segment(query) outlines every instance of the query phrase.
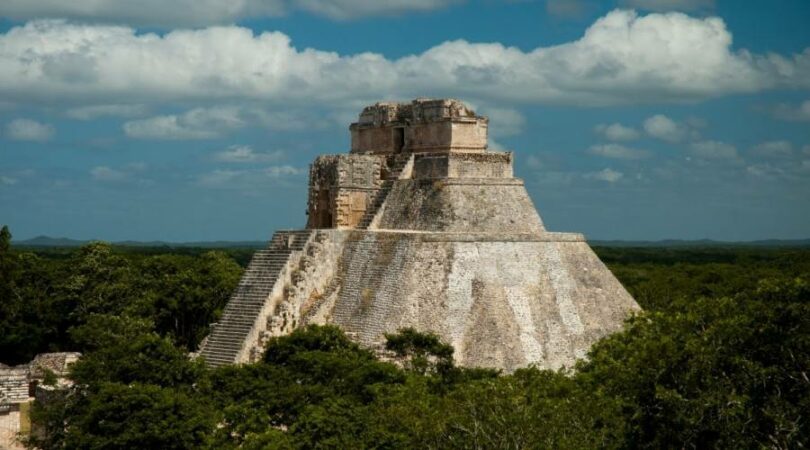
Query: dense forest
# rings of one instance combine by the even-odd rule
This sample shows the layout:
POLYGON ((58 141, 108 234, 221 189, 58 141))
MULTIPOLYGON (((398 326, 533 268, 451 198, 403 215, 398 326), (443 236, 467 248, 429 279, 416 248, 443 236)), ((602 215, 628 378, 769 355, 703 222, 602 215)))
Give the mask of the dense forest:
POLYGON ((0 233, 0 361, 7 364, 25 363, 39 352, 69 350, 85 353, 71 371, 74 387, 35 407, 33 417, 41 432, 30 444, 46 449, 147 449, 433 448, 806 448, 810 441, 810 249, 688 248, 598 248, 594 249, 646 311, 629 320, 624 331, 600 341, 577 367, 555 372, 528 368, 509 374, 454 366, 453 349, 432 335, 405 330, 388 337, 387 348, 405 363, 395 365, 352 343, 338 328, 313 326, 271 341, 262 363, 211 370, 187 357, 220 314, 251 252, 246 249, 224 250, 116 247, 96 242, 77 249, 13 248, 7 228, 0 233))

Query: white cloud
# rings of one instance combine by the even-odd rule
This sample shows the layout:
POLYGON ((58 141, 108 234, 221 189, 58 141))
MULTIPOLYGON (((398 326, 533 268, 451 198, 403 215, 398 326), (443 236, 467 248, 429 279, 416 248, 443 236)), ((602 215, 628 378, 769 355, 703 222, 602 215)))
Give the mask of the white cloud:
POLYGON ((410 12, 430 11, 446 7, 461 2, 460 0, 294 0, 289 2, 292 7, 328 17, 334 19, 343 20, 366 16, 375 16, 380 15, 384 16, 400 14, 410 12))
POLYGON ((499 142, 494 139, 490 134, 488 137, 487 148, 492 151, 506 151, 506 147, 499 142))
POLYGON ((627 147, 619 144, 600 144, 591 146, 587 151, 589 154, 602 157, 617 159, 634 160, 646 158, 650 156, 649 152, 645 150, 627 147))
POLYGON ((617 10, 594 22, 577 41, 526 51, 496 43, 476 44, 461 40, 442 43, 424 52, 394 60, 372 53, 345 55, 314 49, 299 50, 291 46, 290 37, 274 31, 255 35, 250 29, 232 26, 172 31, 163 35, 136 32, 126 27, 73 24, 61 21, 36 21, 12 28, 0 36, 0 98, 32 104, 97 103, 140 103, 252 101, 268 105, 301 105, 334 108, 353 102, 367 102, 383 98, 410 98, 425 94, 477 99, 497 103, 544 103, 586 105, 697 101, 735 93, 755 92, 775 88, 810 88, 810 50, 796 56, 761 55, 731 50, 732 37, 720 18, 693 18, 679 13, 638 15, 631 11, 617 10))
POLYGON ((214 157, 217 161, 236 163, 244 163, 267 162, 277 161, 283 158, 284 154, 282 151, 278 150, 270 152, 256 152, 252 147, 245 145, 232 145, 225 150, 215 154, 214 157))
POLYGON ((245 172, 243 171, 218 169, 199 176, 197 180, 199 184, 206 186, 218 186, 226 184, 234 180, 245 172))
POLYGON ((218 188, 232 188, 237 189, 254 188, 263 184, 277 184, 284 181, 290 177, 297 176, 306 173, 306 170, 287 165, 273 166, 260 169, 241 170, 219 169, 199 175, 196 180, 197 184, 207 187, 218 188))
POLYGON ((41 123, 31 119, 19 118, 8 123, 6 127, 6 136, 11 139, 21 141, 32 141, 41 142, 46 141, 52 138, 55 132, 54 128, 48 124, 41 123))
POLYGON ((140 139, 175 139, 179 140, 194 139, 211 139, 219 136, 219 132, 202 128, 195 127, 185 123, 176 115, 162 116, 140 120, 127 122, 123 126, 125 134, 129 137, 140 139))
POLYGON ((267 168, 263 170, 263 173, 273 178, 275 178, 292 175, 299 175, 304 173, 305 171, 302 169, 287 165, 283 165, 281 166, 272 166, 267 168))
POLYGON ((134 117, 144 115, 148 109, 144 105, 132 104, 108 104, 104 105, 93 105, 71 108, 66 111, 66 115, 71 118, 79 120, 90 120, 102 117, 134 117))
POLYGON ((704 11, 714 9, 715 5, 715 0, 621 0, 620 4, 625 7, 653 11, 676 11, 693 12, 704 11))
POLYGON ((206 108, 201 107, 192 109, 181 114, 174 114, 158 116, 126 122, 123 127, 126 135, 133 138, 144 139, 210 139, 220 137, 230 132, 252 125, 257 125, 274 130, 297 130, 318 128, 323 125, 304 115, 289 111, 269 111, 258 107, 230 105, 219 105, 206 108))
POLYGON ((680 142, 688 138, 694 139, 699 136, 696 130, 691 129, 688 125, 676 122, 665 115, 658 114, 650 117, 644 121, 643 127, 645 131, 649 136, 669 142, 674 143, 680 142))
POLYGON ((13 185, 17 183, 18 182, 17 178, 1 175, 0 176, 0 184, 5 185, 13 185))
POLYGON ((614 183, 620 180, 625 175, 621 172, 619 172, 609 168, 606 168, 600 171, 588 173, 583 176, 588 179, 593 179, 610 183, 614 183))
POLYGON ((810 156, 810 144, 806 145, 805 144, 802 148, 802 153, 805 155, 810 156))
POLYGON ((213 108, 196 108, 179 115, 166 115, 126 122, 123 126, 126 135, 133 138, 142 139, 208 139, 218 137, 224 133, 244 127, 246 123, 240 116, 240 110, 235 107, 215 107, 213 108))
POLYGON ((765 164, 759 164, 751 165, 746 167, 746 172, 750 175, 761 178, 771 179, 780 178, 791 178, 791 174, 790 174, 782 168, 767 163, 765 164))
POLYGON ((545 165, 541 159, 535 155, 529 155, 527 159, 527 164, 526 164, 529 168, 537 170, 538 169, 542 169, 545 165))
POLYGON ((797 106, 783 103, 776 106, 773 111, 775 117, 782 120, 791 121, 810 121, 810 100, 807 100, 797 106))
POLYGON ((4 0, 0 5, 0 16, 18 20, 26 20, 40 18, 66 18, 107 23, 120 23, 143 26, 174 27, 178 26, 195 27, 217 24, 228 24, 247 18, 275 17, 284 15, 294 10, 301 10, 335 19, 349 19, 367 16, 400 14, 412 11, 427 11, 442 8, 458 2, 454 0, 174 0, 170 1, 156 0, 123 1, 119 0, 4 0))
POLYGON ((762 157, 769 158, 785 158, 793 155, 793 146, 789 141, 783 140, 779 140, 775 141, 769 141, 758 144, 751 149, 751 154, 762 157))
POLYGON ((627 127, 619 123, 615 123, 610 125, 600 124, 595 127, 595 132, 596 132, 606 139, 613 141, 631 141, 639 138, 640 134, 634 127, 627 127))
POLYGON ((513 109, 489 107, 483 109, 477 112, 486 116, 490 119, 489 129, 491 134, 498 136, 510 136, 519 134, 523 131, 526 121, 525 117, 518 111, 513 109))
POLYGON ((701 159, 708 160, 735 160, 739 159, 737 150, 733 145, 723 142, 712 140, 706 140, 704 141, 695 142, 690 145, 690 150, 691 154, 701 159))
POLYGON ((106 166, 98 166, 91 169, 90 173, 92 177, 96 180, 101 181, 110 181, 112 182, 125 180, 127 176, 124 172, 117 170, 111 168, 106 166))

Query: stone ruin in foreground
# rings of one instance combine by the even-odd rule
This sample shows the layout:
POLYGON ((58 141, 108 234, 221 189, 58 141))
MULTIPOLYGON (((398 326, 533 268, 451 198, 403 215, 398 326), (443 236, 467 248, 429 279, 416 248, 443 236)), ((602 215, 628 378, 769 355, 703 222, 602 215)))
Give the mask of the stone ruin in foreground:
POLYGON ((351 127, 351 151, 347 154, 319 156, 310 167, 307 229, 275 232, 267 248, 256 252, 219 320, 201 346, 200 353, 210 367, 260 360, 267 340, 308 324, 337 324, 357 343, 376 349, 384 342, 384 335, 406 327, 435 332, 456 349, 455 360, 459 365, 491 367, 511 371, 531 364, 552 369, 573 365, 597 340, 620 329, 625 319, 640 307, 593 252, 581 234, 547 232, 521 180, 513 176, 513 153, 487 151, 487 121, 458 101, 417 99, 410 103, 379 103, 366 107, 351 127))

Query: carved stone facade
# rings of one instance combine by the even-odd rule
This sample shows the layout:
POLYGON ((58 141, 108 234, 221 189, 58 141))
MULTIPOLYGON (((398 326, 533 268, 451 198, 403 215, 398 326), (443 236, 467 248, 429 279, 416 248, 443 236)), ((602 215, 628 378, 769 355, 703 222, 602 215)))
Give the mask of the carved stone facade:
POLYGON ((318 157, 310 168, 310 184, 308 202, 308 228, 353 228, 359 224, 382 185, 382 167, 385 159, 375 155, 327 155, 318 157))
POLYGON ((581 234, 547 231, 521 180, 514 177, 512 152, 487 152, 487 121, 457 100, 418 99, 408 103, 378 103, 365 108, 350 129, 352 141, 350 154, 319 156, 310 168, 307 230, 276 232, 267 250, 258 251, 220 321, 200 351, 210 365, 256 361, 261 356, 267 340, 308 324, 337 324, 353 339, 370 348, 379 348, 385 334, 406 327, 435 332, 456 348, 455 359, 461 365, 494 367, 510 371, 530 364, 554 369, 575 364, 597 340, 620 329, 625 319, 640 307, 592 251, 581 234))
POLYGON ((73 352, 63 352, 59 353, 46 353, 37 355, 34 360, 27 364, 11 367, 0 364, 0 449, 16 450, 25 448, 18 440, 19 434, 27 434, 30 430, 29 410, 31 402, 36 398, 41 400, 39 393, 44 389, 51 389, 69 384, 67 377, 68 369, 71 364, 78 360, 81 354, 73 352), (45 386, 41 384, 49 373, 56 376, 57 386, 45 386))
POLYGON ((351 153, 390 154, 428 152, 471 151, 482 152, 487 149, 487 135, 488 119, 477 115, 458 100, 444 99, 417 99, 409 103, 379 103, 366 107, 361 113, 358 121, 350 126, 352 140, 351 153))

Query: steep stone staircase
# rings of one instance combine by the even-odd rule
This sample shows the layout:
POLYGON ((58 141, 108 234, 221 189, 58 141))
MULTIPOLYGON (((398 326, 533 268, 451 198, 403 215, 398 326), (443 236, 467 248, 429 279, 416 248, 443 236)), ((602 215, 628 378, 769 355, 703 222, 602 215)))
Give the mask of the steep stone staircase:
POLYGON ((380 189, 377 193, 370 207, 366 210, 357 227, 359 229, 368 229, 391 190, 395 181, 399 179, 404 169, 413 156, 411 155, 396 156, 390 161, 386 172, 387 174, 380 189))
POLYGON ((236 363, 248 337, 264 305, 293 253, 303 251, 312 234, 313 230, 295 230, 293 231, 279 231, 274 234, 267 248, 256 252, 226 306, 220 319, 201 346, 200 354, 210 368, 236 363))

